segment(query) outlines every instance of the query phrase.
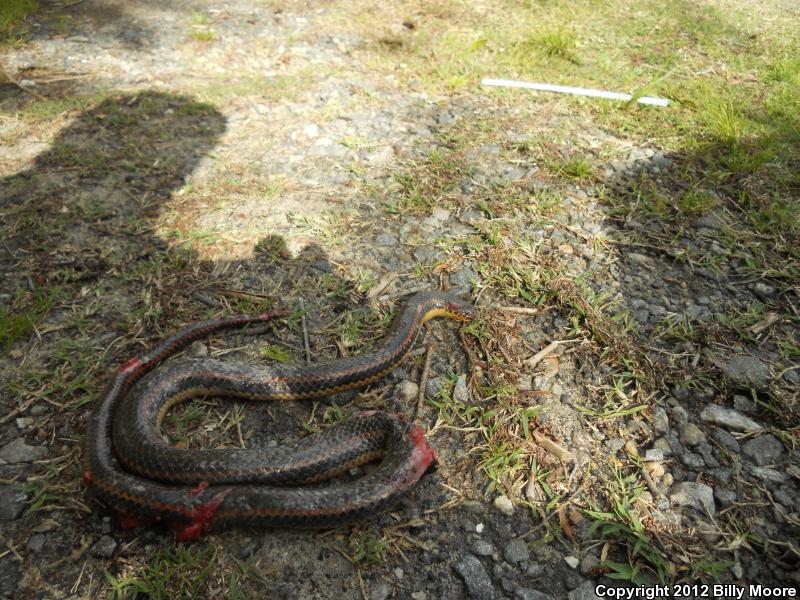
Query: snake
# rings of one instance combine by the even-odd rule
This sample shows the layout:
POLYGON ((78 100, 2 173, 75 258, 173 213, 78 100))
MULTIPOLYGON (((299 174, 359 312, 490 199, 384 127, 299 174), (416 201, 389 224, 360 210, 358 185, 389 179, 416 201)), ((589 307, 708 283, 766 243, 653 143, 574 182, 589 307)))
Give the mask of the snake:
POLYGON ((232 527, 329 528, 364 520, 391 508, 426 474, 436 468, 438 459, 420 428, 401 416, 381 411, 364 411, 287 447, 188 450, 174 447, 163 440, 160 429, 165 413, 176 404, 207 395, 250 400, 298 400, 319 398, 368 385, 390 373, 412 350, 426 321, 440 316, 468 323, 474 316, 474 306, 450 293, 433 291, 414 294, 392 322, 380 347, 369 353, 306 365, 282 363, 267 366, 229 363, 213 358, 176 359, 156 373, 156 367, 194 342, 225 330, 244 328, 247 333, 258 333, 269 327, 269 321, 289 315, 285 310, 225 317, 187 325, 143 355, 129 359, 118 370, 91 415, 87 428, 83 482, 100 500, 118 512, 122 528, 158 522, 170 525, 178 540, 194 540, 206 533, 232 527), (342 481, 337 477, 357 466, 380 461, 372 471, 359 478, 342 481))

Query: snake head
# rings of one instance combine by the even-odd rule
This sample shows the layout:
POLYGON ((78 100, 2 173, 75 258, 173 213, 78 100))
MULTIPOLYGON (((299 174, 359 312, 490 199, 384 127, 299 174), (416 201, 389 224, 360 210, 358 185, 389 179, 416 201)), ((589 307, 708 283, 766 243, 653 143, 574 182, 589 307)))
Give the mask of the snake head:
POLYGON ((472 321, 475 315, 475 310, 474 306, 466 302, 456 299, 452 299, 446 303, 445 308, 449 317, 455 320, 463 321, 467 322, 472 321))

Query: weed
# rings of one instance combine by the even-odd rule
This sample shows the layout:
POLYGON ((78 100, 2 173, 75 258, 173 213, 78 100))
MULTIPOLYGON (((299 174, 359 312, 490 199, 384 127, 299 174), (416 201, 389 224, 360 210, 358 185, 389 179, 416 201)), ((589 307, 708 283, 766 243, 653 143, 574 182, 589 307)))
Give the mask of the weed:
POLYGON ((291 354, 286 349, 281 346, 273 345, 266 345, 261 350, 261 355, 266 358, 277 362, 284 363, 289 362, 292 358, 291 354))
POLYGON ((213 30, 207 29, 198 29, 191 31, 190 36, 194 40, 203 43, 207 43, 215 41, 218 39, 218 35, 213 30))
POLYGON ((59 288, 38 288, 32 293, 26 293, 18 292, 17 298, 8 305, 0 306, 0 348, 8 350, 15 341, 31 333, 44 319, 54 305, 59 293, 59 288))
POLYGON ((38 8, 38 0, 4 0, 0 5, 0 37, 5 43, 13 45, 20 40, 19 33, 25 33, 19 31, 20 25, 28 15, 38 8))
POLYGON ((353 559, 356 563, 369 564, 380 563, 384 561, 384 556, 388 548, 386 541, 370 532, 363 531, 358 534, 355 543, 355 551, 353 555, 353 559))
POLYGON ((624 475, 620 469, 615 467, 615 480, 607 483, 605 487, 611 507, 611 511, 603 511, 596 506, 584 512, 593 521, 589 529, 589 535, 599 531, 602 540, 621 549, 625 553, 626 563, 606 559, 602 563, 609 571, 606 576, 613 579, 626 579, 637 585, 653 584, 653 578, 663 584, 670 575, 667 558, 662 551, 655 547, 649 538, 638 514, 636 503, 645 489, 637 480, 635 473, 624 475))
POLYGON ((177 548, 161 550, 156 558, 150 563, 141 568, 140 573, 134 575, 126 573, 116 576, 104 570, 105 577, 111 588, 113 600, 122 600, 144 596, 157 600, 164 600, 168 598, 185 598, 204 597, 215 569, 216 553, 210 547, 188 546, 181 544, 177 548))

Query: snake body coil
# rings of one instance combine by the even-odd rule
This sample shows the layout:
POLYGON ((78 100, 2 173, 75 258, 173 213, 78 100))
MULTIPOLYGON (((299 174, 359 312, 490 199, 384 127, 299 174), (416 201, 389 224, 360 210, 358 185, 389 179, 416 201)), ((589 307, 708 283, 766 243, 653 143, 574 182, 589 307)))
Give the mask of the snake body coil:
POLYGON ((194 539, 209 530, 238 525, 293 527, 330 527, 368 517, 391 506, 437 462, 420 429, 393 415, 375 411, 363 413, 288 448, 180 450, 164 442, 159 432, 161 418, 172 405, 204 394, 256 400, 279 400, 315 398, 367 385, 384 376, 405 357, 412 348, 424 322, 439 315, 463 321, 472 319, 472 306, 445 293, 434 292, 414 295, 393 324, 382 347, 374 353, 301 367, 286 365, 267 367, 232 365, 213 359, 179 361, 154 376, 139 395, 127 395, 132 385, 169 357, 196 340, 222 330, 266 322, 285 313, 267 313, 253 317, 231 317, 187 326, 146 355, 129 361, 119 371, 92 415, 88 430, 84 482, 122 515, 167 522, 174 528, 179 539, 194 539), (380 457, 382 462, 372 473, 355 481, 321 486, 313 484, 380 457))

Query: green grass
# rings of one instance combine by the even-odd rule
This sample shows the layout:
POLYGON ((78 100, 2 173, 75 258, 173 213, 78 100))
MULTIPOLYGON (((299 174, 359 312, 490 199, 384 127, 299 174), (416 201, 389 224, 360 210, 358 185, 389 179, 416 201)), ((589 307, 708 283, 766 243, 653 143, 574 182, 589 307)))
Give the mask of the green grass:
POLYGON ((32 333, 37 325, 42 322, 54 304, 58 295, 58 288, 37 288, 34 293, 18 293, 17 298, 8 305, 0 306, 0 349, 8 350, 14 342, 32 333))
POLYGON ((25 17, 34 11, 38 8, 38 0, 4 0, 0 5, 0 43, 12 44, 19 40, 15 34, 19 33, 19 28, 25 17))
POLYGON ((214 576, 216 555, 211 548, 200 546, 186 546, 181 544, 174 549, 162 549, 153 560, 142 568, 138 574, 126 574, 114 575, 104 570, 106 579, 111 589, 112 600, 122 600, 131 598, 146 597, 155 600, 165 600, 169 598, 186 598, 205 597, 208 585, 214 576))

